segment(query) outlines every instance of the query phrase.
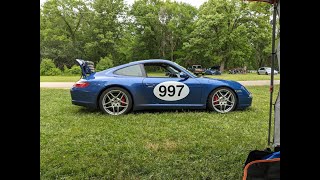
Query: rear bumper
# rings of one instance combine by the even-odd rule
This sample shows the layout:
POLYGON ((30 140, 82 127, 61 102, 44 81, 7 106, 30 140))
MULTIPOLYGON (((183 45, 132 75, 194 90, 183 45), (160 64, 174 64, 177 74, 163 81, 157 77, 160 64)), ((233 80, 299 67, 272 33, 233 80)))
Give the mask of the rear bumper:
POLYGON ((72 100, 72 104, 80 106, 82 106, 90 108, 95 108, 99 107, 97 105, 96 97, 98 96, 94 93, 89 91, 87 91, 83 89, 78 89, 73 87, 73 88, 70 89, 71 98, 72 100))
POLYGON ((97 105, 93 103, 89 102, 80 101, 72 100, 72 104, 75 105, 81 106, 89 108, 96 109, 97 107, 97 105))

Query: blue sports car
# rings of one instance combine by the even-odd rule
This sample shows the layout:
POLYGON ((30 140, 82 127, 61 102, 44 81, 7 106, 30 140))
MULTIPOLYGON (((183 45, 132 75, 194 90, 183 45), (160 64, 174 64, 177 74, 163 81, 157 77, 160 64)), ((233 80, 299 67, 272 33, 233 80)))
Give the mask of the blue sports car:
POLYGON ((72 101, 72 104, 92 108, 99 108, 104 112, 111 115, 119 115, 128 113, 132 110, 161 109, 207 109, 222 113, 226 113, 236 109, 243 109, 251 106, 252 100, 252 95, 244 86, 239 83, 234 81, 214 79, 203 77, 198 77, 183 67, 171 61, 159 59, 145 60, 137 61, 121 65, 98 72, 94 72, 94 68, 91 62, 77 59, 82 71, 82 78, 70 89, 72 101))

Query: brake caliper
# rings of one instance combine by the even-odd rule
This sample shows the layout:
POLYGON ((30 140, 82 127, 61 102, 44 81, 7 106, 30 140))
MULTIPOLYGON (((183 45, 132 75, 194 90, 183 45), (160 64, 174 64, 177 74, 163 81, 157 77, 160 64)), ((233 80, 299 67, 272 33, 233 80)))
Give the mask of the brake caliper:
POLYGON ((126 100, 124 96, 121 98, 121 105, 123 106, 127 105, 125 104, 126 100))
POLYGON ((214 103, 215 105, 218 104, 218 100, 217 102, 218 98, 219 97, 215 95, 213 99, 214 99, 214 103))

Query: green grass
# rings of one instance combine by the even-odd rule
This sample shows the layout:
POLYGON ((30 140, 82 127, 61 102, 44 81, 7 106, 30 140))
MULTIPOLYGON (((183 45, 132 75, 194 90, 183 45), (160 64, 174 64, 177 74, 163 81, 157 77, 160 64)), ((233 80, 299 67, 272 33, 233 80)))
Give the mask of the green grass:
MULTIPOLYGON (((213 75, 205 75, 205 77, 216 78, 228 80, 241 81, 261 80, 271 80, 271 75, 259 75, 255 73, 248 73, 246 74, 231 74, 213 75)), ((274 76, 274 80, 280 80, 280 74, 274 76)))
MULTIPOLYGON (((260 80, 270 80, 272 76, 268 75, 258 75, 254 73, 249 73, 247 74, 231 74, 213 75, 205 75, 205 77, 217 78, 222 79, 238 81, 260 80)), ((75 82, 80 79, 80 75, 78 76, 40 76, 40 82, 75 82)), ((164 73, 152 73, 152 75, 157 76, 155 75, 164 76, 164 73)), ((274 78, 276 80, 280 80, 280 75, 278 74, 279 75, 275 75, 274 78)))
POLYGON ((80 74, 76 76, 40 76, 40 82, 75 82, 79 80, 80 78, 80 74))
MULTIPOLYGON (((103 114, 99 111, 71 105, 69 90, 41 88, 40 125, 40 179, 47 179, 242 179, 243 165, 250 150, 257 149, 261 150, 267 147, 269 96, 269 87, 264 85, 259 87, 247 87, 253 94, 253 105, 249 109, 225 114, 203 111, 193 111, 177 112, 173 111, 159 112, 138 112, 115 117, 103 114)), ((275 89, 278 91, 279 85, 275 89)))

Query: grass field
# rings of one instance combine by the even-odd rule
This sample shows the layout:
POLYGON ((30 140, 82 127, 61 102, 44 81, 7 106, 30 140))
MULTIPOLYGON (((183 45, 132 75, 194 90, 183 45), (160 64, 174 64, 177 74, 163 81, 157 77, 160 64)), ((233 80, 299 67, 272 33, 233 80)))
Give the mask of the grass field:
MULTIPOLYGON (((241 81, 261 80, 270 80, 271 78, 271 76, 269 75, 260 75, 253 73, 248 73, 246 74, 231 74, 213 75, 205 75, 205 77, 216 78, 228 80, 241 81)), ((280 76, 279 74, 274 76, 274 80, 280 80, 280 76)))
MULTIPOLYGON (((223 79, 230 80, 240 81, 257 80, 270 80, 272 76, 268 75, 258 75, 254 73, 249 73, 247 74, 231 74, 213 75, 204 75, 207 77, 223 79)), ((75 82, 80 79, 80 75, 78 76, 40 76, 40 82, 75 82)), ((280 75, 279 74, 274 76, 275 80, 279 80, 280 79, 280 75)), ((153 75, 157 75, 157 73, 153 73, 153 75)))
MULTIPOLYGON (((269 87, 265 86, 247 88, 253 93, 253 106, 243 111, 237 111, 225 114, 203 111, 193 111, 177 112, 173 111, 159 112, 138 112, 115 117, 103 114, 99 111, 86 109, 71 104, 69 90, 41 88, 40 125, 40 179, 47 179, 241 179, 243 171, 243 165, 250 150, 256 149, 263 150, 267 144, 269 97, 269 87)), ((276 86, 276 93, 280 86, 276 86)))
POLYGON ((79 80, 80 78, 80 74, 77 76, 40 76, 40 82, 75 82, 79 80))

